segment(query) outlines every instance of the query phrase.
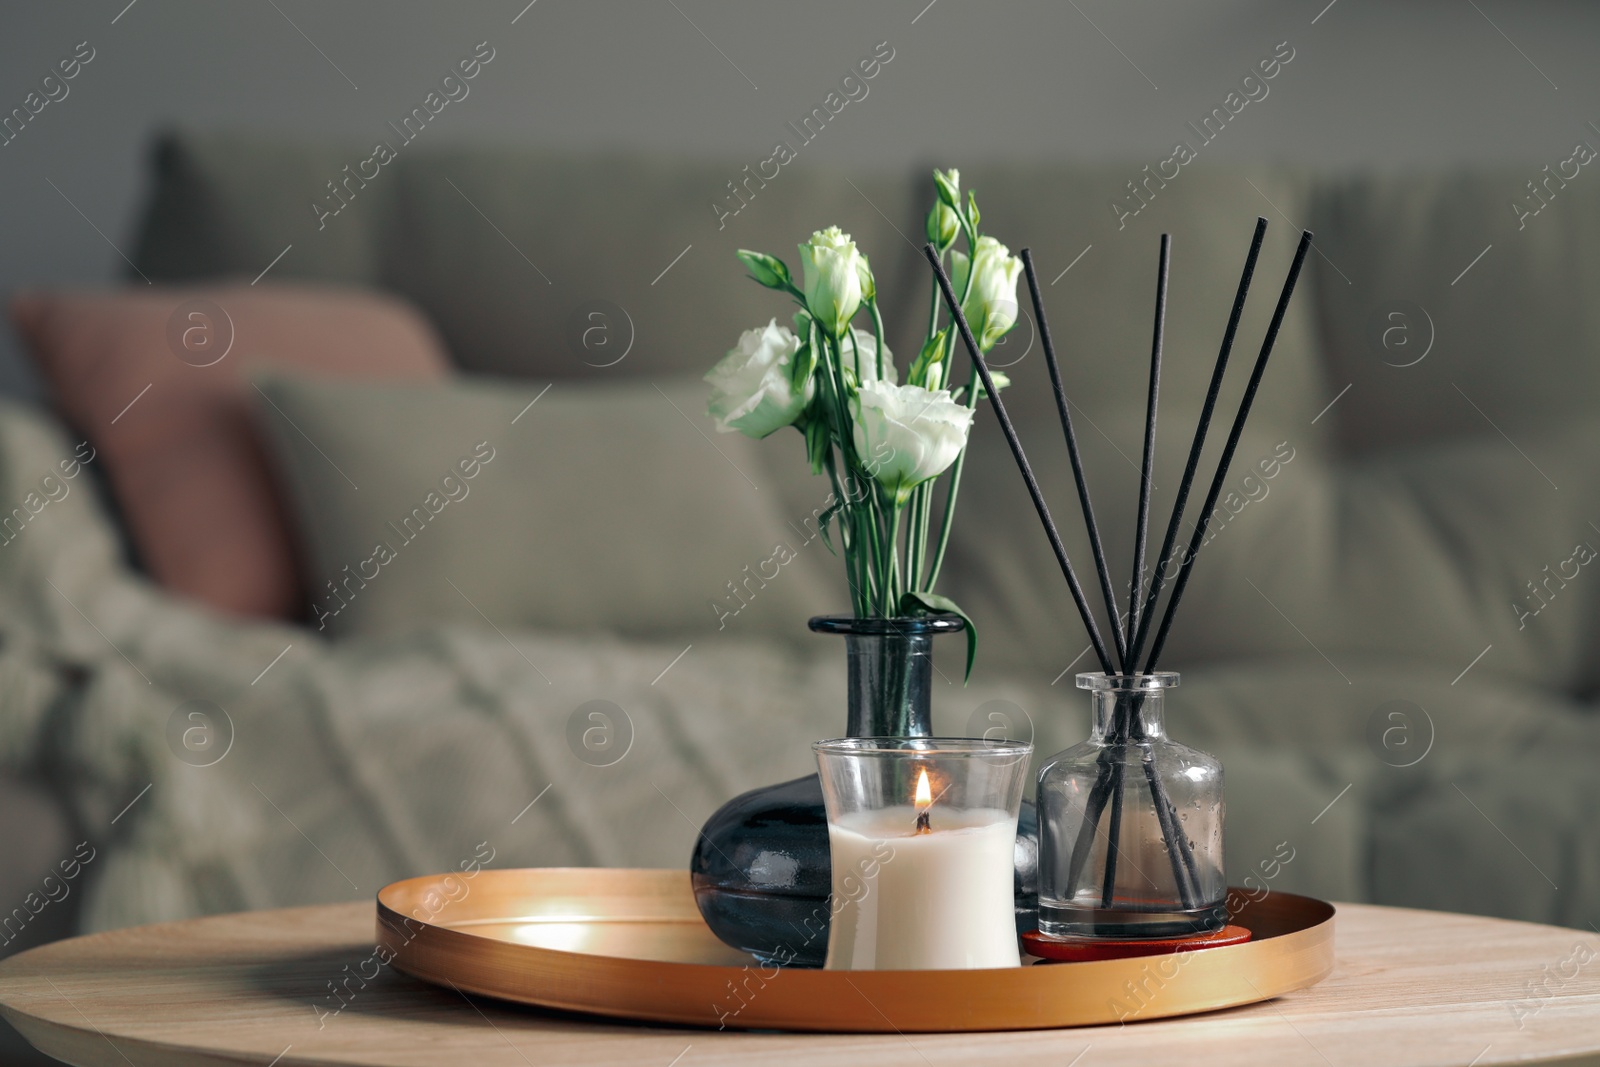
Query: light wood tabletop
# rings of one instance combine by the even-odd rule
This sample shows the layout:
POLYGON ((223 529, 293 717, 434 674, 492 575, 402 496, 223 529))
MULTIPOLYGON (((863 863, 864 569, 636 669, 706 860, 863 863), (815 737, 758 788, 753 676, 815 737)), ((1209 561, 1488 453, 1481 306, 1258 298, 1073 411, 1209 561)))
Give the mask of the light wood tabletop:
POLYGON ((98 934, 47 945, 0 962, 0 1010, 41 1050, 81 1067, 152 1067, 156 1065, 412 1065, 692 1067, 770 1062, 799 1067, 870 1063, 919 1066, 1032 1062, 1051 1065, 1170 1064, 1486 1065, 1535 1062, 1600 1063, 1600 937, 1590 932, 1433 912, 1341 904, 1336 921, 1338 958, 1334 975, 1316 987, 1261 1004, 1194 1017, 1082 1029, 975 1034, 840 1035, 721 1032, 601 1021, 473 999, 384 970, 333 1014, 328 988, 373 955, 374 905, 357 903, 223 916, 98 934))

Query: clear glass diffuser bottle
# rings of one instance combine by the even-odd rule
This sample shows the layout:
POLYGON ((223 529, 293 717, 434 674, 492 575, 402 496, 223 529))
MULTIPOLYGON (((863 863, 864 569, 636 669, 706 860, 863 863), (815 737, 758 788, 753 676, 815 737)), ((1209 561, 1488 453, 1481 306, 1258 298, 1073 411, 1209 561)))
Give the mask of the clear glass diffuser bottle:
POLYGON ((1039 932, 1046 937, 1172 937, 1219 930, 1226 924, 1226 882, 1223 869, 1224 773, 1214 757, 1167 739, 1163 719, 1165 692, 1179 683, 1177 672, 1130 675, 1079 674, 1076 684, 1092 693, 1093 717, 1090 739, 1052 757, 1039 772, 1037 794, 1039 825, 1039 932))

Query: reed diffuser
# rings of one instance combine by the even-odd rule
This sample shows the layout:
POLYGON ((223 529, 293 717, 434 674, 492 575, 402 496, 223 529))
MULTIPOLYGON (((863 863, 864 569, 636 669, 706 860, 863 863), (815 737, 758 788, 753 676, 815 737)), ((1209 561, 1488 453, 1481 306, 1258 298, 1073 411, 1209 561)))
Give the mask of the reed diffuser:
POLYGON ((1167 739, 1163 719, 1165 691, 1178 683, 1178 674, 1156 670, 1311 243, 1312 233, 1303 232, 1186 551, 1173 555, 1267 227, 1263 217, 1257 223, 1156 564, 1145 582, 1146 555, 1171 246, 1170 234, 1161 238, 1130 596, 1126 613, 1119 612, 1031 254, 1021 253, 1111 635, 1108 646, 983 357, 932 245, 925 248, 940 290, 966 345, 976 379, 983 383, 1102 669, 1078 676, 1078 685, 1093 692, 1094 714, 1090 739, 1051 758, 1039 772, 1037 798, 1040 823, 1039 936, 1043 938, 1141 939, 1213 934, 1227 925, 1226 884, 1222 861, 1222 768, 1214 758, 1167 739), (1175 560, 1178 566, 1164 610, 1145 657, 1160 598, 1175 560))

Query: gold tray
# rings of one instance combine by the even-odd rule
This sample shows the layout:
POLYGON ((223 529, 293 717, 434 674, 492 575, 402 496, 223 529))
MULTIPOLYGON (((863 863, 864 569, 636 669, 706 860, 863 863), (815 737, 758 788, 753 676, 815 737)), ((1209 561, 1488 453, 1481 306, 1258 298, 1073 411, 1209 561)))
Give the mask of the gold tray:
POLYGON ((1171 956, 1075 963, 1034 963, 1011 969, 920 971, 837 971, 769 968, 718 941, 698 914, 687 871, 649 869, 535 868, 420 877, 392 884, 378 893, 378 942, 396 969, 428 982, 524 1004, 620 1018, 718 1028, 851 1032, 922 1032, 1006 1030, 1083 1026, 1182 1015, 1256 1002, 1313 985, 1332 972, 1334 961, 1333 905, 1278 891, 1244 907, 1233 921, 1252 930, 1252 942, 1171 956))

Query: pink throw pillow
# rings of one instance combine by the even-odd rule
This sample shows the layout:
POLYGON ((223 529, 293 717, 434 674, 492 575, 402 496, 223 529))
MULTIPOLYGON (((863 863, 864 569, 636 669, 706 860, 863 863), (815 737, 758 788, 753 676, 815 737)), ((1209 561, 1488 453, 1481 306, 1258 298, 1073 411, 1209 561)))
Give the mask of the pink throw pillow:
POLYGON ((58 412, 96 448, 142 564, 164 586, 226 612, 255 617, 298 618, 306 613, 297 540, 255 422, 258 397, 248 375, 254 366, 291 366, 336 376, 410 380, 440 379, 448 375, 449 360, 436 333, 417 311, 397 299, 357 290, 241 284, 201 288, 132 288, 114 291, 46 291, 21 293, 11 303, 11 317, 52 390, 58 412))

